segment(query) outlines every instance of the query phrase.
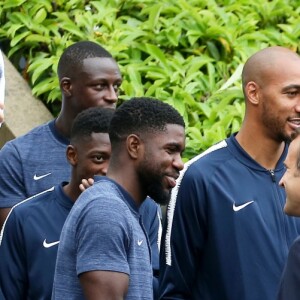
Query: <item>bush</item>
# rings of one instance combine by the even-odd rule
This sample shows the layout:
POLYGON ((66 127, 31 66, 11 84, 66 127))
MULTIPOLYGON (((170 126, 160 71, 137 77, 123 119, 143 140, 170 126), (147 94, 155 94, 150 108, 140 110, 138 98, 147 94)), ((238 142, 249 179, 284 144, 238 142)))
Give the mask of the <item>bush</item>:
POLYGON ((144 95, 158 98, 173 105, 183 115, 187 125, 187 148, 184 154, 185 159, 189 159, 214 143, 238 130, 242 121, 244 110, 240 78, 243 63, 253 52, 271 45, 282 45, 298 51, 300 31, 300 11, 296 1, 280 0, 269 1, 223 0, 162 0, 158 2, 153 0, 109 0, 93 1, 71 0, 6 0, 0 3, 1 19, 0 39, 4 50, 16 67, 25 57, 25 66, 22 72, 32 88, 32 92, 50 107, 59 106, 60 94, 56 73, 57 63, 64 48, 79 40, 91 40, 99 43, 109 50, 117 60, 124 78, 120 99, 123 101, 131 97, 144 95))

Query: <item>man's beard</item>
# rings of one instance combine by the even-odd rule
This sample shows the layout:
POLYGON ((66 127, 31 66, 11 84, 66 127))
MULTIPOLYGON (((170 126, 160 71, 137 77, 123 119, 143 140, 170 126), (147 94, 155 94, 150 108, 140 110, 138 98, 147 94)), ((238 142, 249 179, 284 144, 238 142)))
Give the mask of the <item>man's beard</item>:
POLYGON ((143 189, 147 194, 147 196, 151 197, 155 202, 161 205, 165 205, 169 202, 171 194, 171 189, 169 190, 163 188, 163 183, 164 175, 157 172, 156 171, 155 167, 146 160, 140 165, 140 166, 138 171, 141 185, 142 185, 143 189))
POLYGON ((263 103, 263 117, 262 121, 265 126, 266 127, 273 133, 273 137, 276 141, 281 142, 285 142, 289 143, 290 142, 292 138, 284 131, 285 127, 286 121, 277 116, 273 113, 272 114, 272 110, 267 110, 269 109, 265 103, 263 103))
POLYGON ((148 186, 146 189, 147 191, 147 195, 152 198, 155 202, 161 205, 167 205, 169 202, 171 194, 171 190, 164 190, 162 186, 161 182, 157 181, 158 182, 152 181, 148 186))

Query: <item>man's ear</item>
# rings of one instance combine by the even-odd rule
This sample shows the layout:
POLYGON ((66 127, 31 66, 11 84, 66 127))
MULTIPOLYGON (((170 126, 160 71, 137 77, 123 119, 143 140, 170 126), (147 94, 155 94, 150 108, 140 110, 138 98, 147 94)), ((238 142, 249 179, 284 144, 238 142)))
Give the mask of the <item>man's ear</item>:
POLYGON ((139 136, 135 134, 132 134, 128 136, 126 140, 127 151, 129 156, 133 159, 137 159, 139 157, 141 149, 142 144, 143 144, 139 136))
POLYGON ((245 88, 246 95, 248 100, 251 103, 249 104, 258 105, 259 103, 259 87, 257 83, 253 81, 249 81, 251 82, 248 82, 245 88))
POLYGON ((72 145, 68 145, 67 148, 66 152, 66 156, 68 161, 73 167, 77 165, 78 158, 77 157, 77 151, 76 147, 72 145))
POLYGON ((66 97, 70 97, 71 95, 71 79, 67 77, 63 77, 60 81, 60 87, 62 92, 66 97))

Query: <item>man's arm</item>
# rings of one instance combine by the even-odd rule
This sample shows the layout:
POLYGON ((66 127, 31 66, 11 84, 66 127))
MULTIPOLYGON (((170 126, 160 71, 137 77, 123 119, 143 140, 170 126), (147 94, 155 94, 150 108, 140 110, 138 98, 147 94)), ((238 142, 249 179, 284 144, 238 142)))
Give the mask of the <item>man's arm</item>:
POLYGON ((171 202, 168 207, 167 218, 164 225, 160 256, 159 294, 159 299, 191 299, 199 264, 200 257, 205 239, 205 211, 204 204, 199 202, 199 199, 204 199, 203 190, 205 189, 199 185, 200 177, 191 174, 187 171, 179 185, 178 181, 178 190, 173 190, 171 202))
POLYGON ((4 228, 2 232, 2 238, 0 246, 0 285, 5 299, 25 299, 27 295, 26 286, 27 286, 26 279, 26 262, 25 247, 23 239, 22 230, 22 226, 13 211, 8 218, 4 228))
POLYGON ((84 291, 85 299, 90 300, 111 300, 124 299, 126 295, 128 290, 129 280, 129 276, 124 273, 105 271, 92 271, 83 273, 79 276, 80 282, 84 291))
MULTIPOLYGON (((69 290, 65 293, 64 286, 65 270, 64 265, 66 262, 68 268, 68 249, 70 237, 74 242, 74 248, 75 270, 76 274, 80 280, 82 291, 89 299, 97 298, 99 294, 104 294, 109 293, 116 297, 123 298, 127 291, 129 282, 130 267, 128 259, 128 247, 132 242, 133 231, 131 223, 128 218, 130 214, 129 210, 124 209, 125 204, 112 200, 112 198, 100 197, 100 201, 92 201, 82 209, 80 209, 80 216, 72 219, 72 213, 77 212, 75 207, 71 212, 62 230, 58 252, 57 259, 52 297, 59 299, 61 293, 73 294, 73 291, 69 290), (111 280, 109 284, 106 281, 111 280)), ((85 197, 90 197, 94 193, 93 188, 88 188, 82 195, 78 203, 85 201, 85 197)))

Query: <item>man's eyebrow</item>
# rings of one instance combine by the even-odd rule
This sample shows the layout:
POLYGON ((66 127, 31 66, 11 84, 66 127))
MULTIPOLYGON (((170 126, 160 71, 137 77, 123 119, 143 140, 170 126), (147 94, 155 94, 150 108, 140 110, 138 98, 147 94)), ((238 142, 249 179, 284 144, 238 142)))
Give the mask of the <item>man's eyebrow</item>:
POLYGON ((289 90, 294 89, 300 90, 300 85, 296 84, 292 84, 287 86, 286 86, 281 90, 284 92, 289 90))
POLYGON ((171 143, 167 143, 166 146, 166 147, 170 147, 177 151, 182 152, 183 152, 184 149, 183 148, 180 143, 174 142, 169 142, 171 143))

